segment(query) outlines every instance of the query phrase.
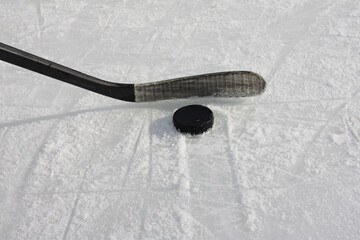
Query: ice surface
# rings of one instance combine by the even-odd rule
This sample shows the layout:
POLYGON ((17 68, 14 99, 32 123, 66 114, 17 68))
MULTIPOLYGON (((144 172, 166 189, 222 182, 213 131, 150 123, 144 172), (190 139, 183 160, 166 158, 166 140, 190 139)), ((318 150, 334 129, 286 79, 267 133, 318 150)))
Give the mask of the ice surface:
POLYGON ((311 1, 290 0, 284 1, 249 0, 245 1, 155 1, 1 0, 0 5, 0 41, 109 81, 132 83, 140 83, 218 71, 245 70, 260 73, 268 83, 266 92, 258 97, 242 99, 199 98, 139 104, 127 103, 104 97, 5 63, 0 62, 0 239, 358 239, 360 235, 360 24, 360 4, 357 0, 311 1), (181 135, 172 126, 172 114, 178 108, 190 104, 202 104, 213 109, 216 123, 211 131, 201 136, 191 137, 181 135))

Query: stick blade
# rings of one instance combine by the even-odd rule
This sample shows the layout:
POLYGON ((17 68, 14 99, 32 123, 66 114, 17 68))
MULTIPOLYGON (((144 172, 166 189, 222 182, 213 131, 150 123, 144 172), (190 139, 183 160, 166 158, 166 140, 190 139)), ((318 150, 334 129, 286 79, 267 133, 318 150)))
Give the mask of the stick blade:
POLYGON ((214 96, 215 97, 246 97, 258 95, 264 92, 266 88, 266 83, 262 76, 256 73, 247 71, 233 71, 231 72, 227 72, 213 73, 179 78, 143 84, 135 84, 134 90, 136 102, 146 102, 173 99, 196 97, 214 96))

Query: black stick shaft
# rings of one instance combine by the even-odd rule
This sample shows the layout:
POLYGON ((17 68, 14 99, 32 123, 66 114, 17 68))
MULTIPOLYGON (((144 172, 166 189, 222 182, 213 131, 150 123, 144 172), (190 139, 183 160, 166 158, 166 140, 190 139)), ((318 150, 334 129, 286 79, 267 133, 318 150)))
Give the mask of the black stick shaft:
POLYGON ((134 102, 135 101, 134 88, 134 84, 122 84, 105 81, 77 71, 42 58, 23 51, 7 45, 0 42, 0 60, 7 62, 44 75, 80 87, 103 95, 122 100, 134 102))

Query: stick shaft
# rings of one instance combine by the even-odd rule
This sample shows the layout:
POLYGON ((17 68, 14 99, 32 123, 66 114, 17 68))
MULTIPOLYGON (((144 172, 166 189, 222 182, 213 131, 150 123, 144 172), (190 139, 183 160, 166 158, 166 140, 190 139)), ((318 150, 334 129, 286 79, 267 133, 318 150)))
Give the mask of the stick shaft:
POLYGON ((13 64, 18 66, 64 82, 110 97, 127 101, 135 101, 134 90, 134 84, 121 84, 109 82, 99 79, 64 66, 50 61, 37 56, 4 44, 0 42, 0 60, 13 64))

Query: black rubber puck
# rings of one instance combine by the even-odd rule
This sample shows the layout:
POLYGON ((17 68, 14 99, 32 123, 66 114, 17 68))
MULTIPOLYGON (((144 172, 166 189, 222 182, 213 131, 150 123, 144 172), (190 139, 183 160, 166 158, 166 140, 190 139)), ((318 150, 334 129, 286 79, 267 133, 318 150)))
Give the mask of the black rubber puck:
POLYGON ((181 132, 195 135, 200 134, 205 132, 213 126, 214 121, 214 117, 212 111, 208 108, 204 106, 200 105, 189 105, 181 108, 176 111, 173 115, 173 123, 176 129, 181 132))

